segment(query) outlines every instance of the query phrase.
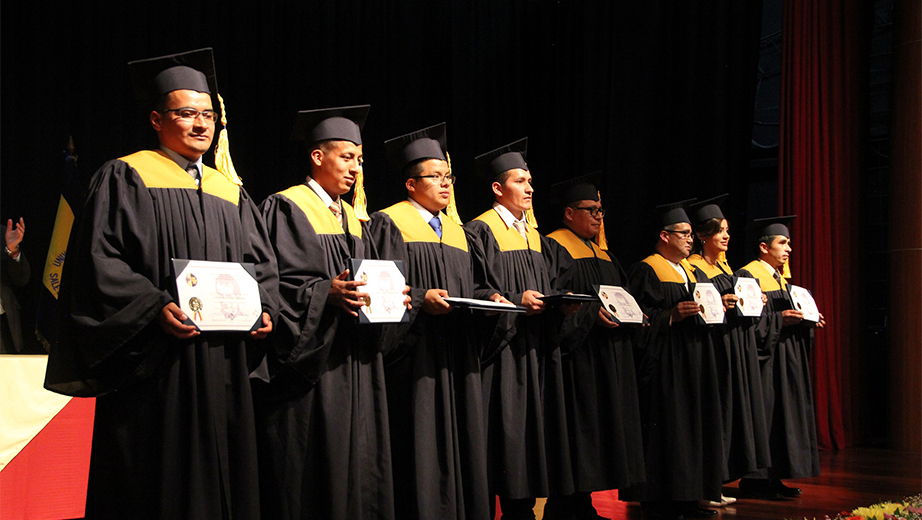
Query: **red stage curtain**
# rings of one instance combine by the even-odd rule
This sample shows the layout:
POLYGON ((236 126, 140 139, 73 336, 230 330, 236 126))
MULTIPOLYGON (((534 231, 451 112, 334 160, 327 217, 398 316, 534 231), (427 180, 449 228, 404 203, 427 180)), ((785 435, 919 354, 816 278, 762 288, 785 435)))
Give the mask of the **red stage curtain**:
POLYGON ((780 135, 779 207, 781 214, 798 214, 793 227, 791 264, 794 283, 811 289, 827 324, 826 329, 818 331, 811 360, 819 445, 821 449, 839 449, 851 444, 853 437, 850 426, 850 354, 858 344, 857 309, 859 291, 857 261, 859 218, 857 198, 860 169, 861 101, 866 90, 862 69, 860 0, 814 0, 810 1, 785 1, 783 9, 782 71, 780 135))

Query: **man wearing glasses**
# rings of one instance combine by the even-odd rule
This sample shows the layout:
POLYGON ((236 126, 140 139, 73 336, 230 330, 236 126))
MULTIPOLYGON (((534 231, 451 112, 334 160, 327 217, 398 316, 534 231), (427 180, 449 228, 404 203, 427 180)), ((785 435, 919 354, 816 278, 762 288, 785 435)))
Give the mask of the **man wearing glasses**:
POLYGON ((489 517, 484 430, 480 376, 481 348, 474 332, 491 329, 488 319, 452 307, 443 298, 450 297, 503 299, 493 290, 475 287, 472 257, 476 252, 476 244, 470 244, 462 226, 450 217, 454 178, 448 162, 446 128, 443 123, 389 140, 385 144, 390 172, 403 177, 409 198, 371 215, 371 231, 380 259, 402 260, 412 297, 411 323, 402 329, 397 345, 386 357, 386 377, 394 469, 396 514, 400 519, 476 519, 489 517))
POLYGON ((541 298, 554 293, 554 278, 544 258, 544 239, 526 217, 532 208, 532 177, 525 159, 527 148, 526 138, 475 157, 475 169, 480 180, 490 183, 494 201, 493 207, 464 226, 482 245, 483 255, 477 259, 491 282, 509 300, 526 308, 526 315, 508 315, 507 328, 515 333, 492 358, 484 360, 483 384, 488 441, 488 469, 492 494, 499 495, 503 519, 534 519, 535 498, 557 492, 572 493, 572 478, 570 466, 565 406, 563 401, 561 365, 557 334, 560 316, 557 309, 549 310, 541 298))
POLYGON ((717 371, 713 349, 706 327, 695 316, 701 310, 692 296, 696 282, 707 282, 707 277, 693 268, 686 260, 692 245, 692 226, 684 208, 688 201, 658 207, 656 253, 633 265, 629 271, 630 291, 652 323, 636 336, 638 393, 641 413, 646 482, 624 491, 624 499, 641 501, 645 518, 664 519, 709 517, 718 514, 714 510, 698 508, 698 500, 719 501, 721 496, 723 457, 717 371))
MULTIPOLYGON (((565 318, 560 334, 568 426, 575 494, 552 494, 545 506, 545 518, 572 518, 583 520, 600 518, 592 505, 591 492, 625 488, 644 481, 644 467, 632 337, 637 327, 621 323, 597 301, 583 304, 577 313, 565 318)), ((595 295, 599 285, 626 287, 628 283, 626 273, 601 236, 604 210, 600 201, 598 186, 601 174, 597 173, 568 180, 552 186, 562 227, 548 235, 559 273, 558 286, 577 293, 595 295)))
POLYGON ((211 100, 216 88, 211 49, 129 63, 139 97, 152 109, 148 118, 160 141, 160 150, 143 151, 106 163, 92 178, 87 198, 74 223, 62 277, 60 297, 64 310, 60 342, 51 346, 45 387, 68 395, 97 397, 86 518, 259 518, 255 423, 248 375, 264 352, 262 340, 271 330, 276 309, 278 272, 262 218, 237 178, 204 165, 201 158, 211 147, 217 118, 211 100), (254 263, 263 310, 259 328, 252 332, 199 332, 173 299, 176 290, 172 259, 254 263))

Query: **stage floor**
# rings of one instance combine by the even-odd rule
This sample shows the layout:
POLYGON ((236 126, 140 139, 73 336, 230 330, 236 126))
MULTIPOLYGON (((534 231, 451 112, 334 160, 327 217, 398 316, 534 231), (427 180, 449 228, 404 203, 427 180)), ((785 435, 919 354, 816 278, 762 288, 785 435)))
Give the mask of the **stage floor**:
MULTIPOLYGON (((871 505, 883 501, 896 501, 905 497, 922 493, 922 454, 854 447, 834 452, 820 452, 821 476, 813 478, 785 481, 788 485, 802 488, 803 494, 799 498, 780 501, 768 501, 747 499, 739 500, 736 504, 720 509, 719 519, 776 520, 825 519, 827 515, 832 518, 840 511, 871 505)), ((616 490, 593 493, 593 503, 602 518, 642 520, 639 504, 618 501, 616 490)), ((535 509, 537 518, 542 520, 544 500, 540 499, 535 509)), ((724 487, 726 495, 733 495, 738 490, 735 482, 724 487)))

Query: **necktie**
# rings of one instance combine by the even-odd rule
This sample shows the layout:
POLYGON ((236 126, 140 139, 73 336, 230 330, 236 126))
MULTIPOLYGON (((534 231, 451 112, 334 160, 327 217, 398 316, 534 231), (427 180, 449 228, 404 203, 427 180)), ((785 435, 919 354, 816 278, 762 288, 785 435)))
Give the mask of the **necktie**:
POLYGON ((186 169, 187 173, 192 177, 196 185, 196 186, 200 186, 200 177, 198 169, 194 164, 189 164, 186 169))
POLYGON ((527 242, 527 236, 526 223, 519 220, 513 221, 513 226, 527 242))
POLYGON ((442 229, 440 220, 438 216, 434 216, 428 223, 432 228, 439 238, 441 239, 442 235, 442 229))
POLYGON ((785 289, 785 285, 779 272, 779 271, 775 270, 773 274, 774 274, 774 278, 778 284, 780 289, 784 290, 785 289))
POLYGON ((342 218, 340 205, 337 201, 333 201, 330 205, 329 208, 342 226, 342 218))

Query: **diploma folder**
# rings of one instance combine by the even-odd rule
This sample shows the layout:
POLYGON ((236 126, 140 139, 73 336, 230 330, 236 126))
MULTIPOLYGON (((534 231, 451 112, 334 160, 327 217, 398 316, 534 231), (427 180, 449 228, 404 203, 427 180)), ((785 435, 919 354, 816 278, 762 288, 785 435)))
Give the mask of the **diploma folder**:
POLYGON ((365 280, 367 284, 356 289, 368 295, 364 305, 357 311, 359 324, 409 322, 409 317, 404 303, 405 297, 403 293, 406 283, 404 267, 401 260, 349 259, 350 279, 355 280, 365 280))
POLYGON ((538 298, 543 301, 549 306, 565 304, 580 303, 588 303, 597 301, 597 297, 592 295, 582 294, 557 294, 555 295, 551 295, 538 298))
POLYGON ((195 326, 198 331, 231 331, 246 332, 258 330, 262 325, 262 309, 255 267, 253 263, 221 262, 173 258, 172 262, 176 285, 176 301, 187 317, 185 324, 195 326))
POLYGON ((476 310, 520 313, 524 313, 527 309, 525 307, 502 303, 494 302, 490 300, 484 300, 465 298, 449 297, 443 299, 453 307, 476 310))

